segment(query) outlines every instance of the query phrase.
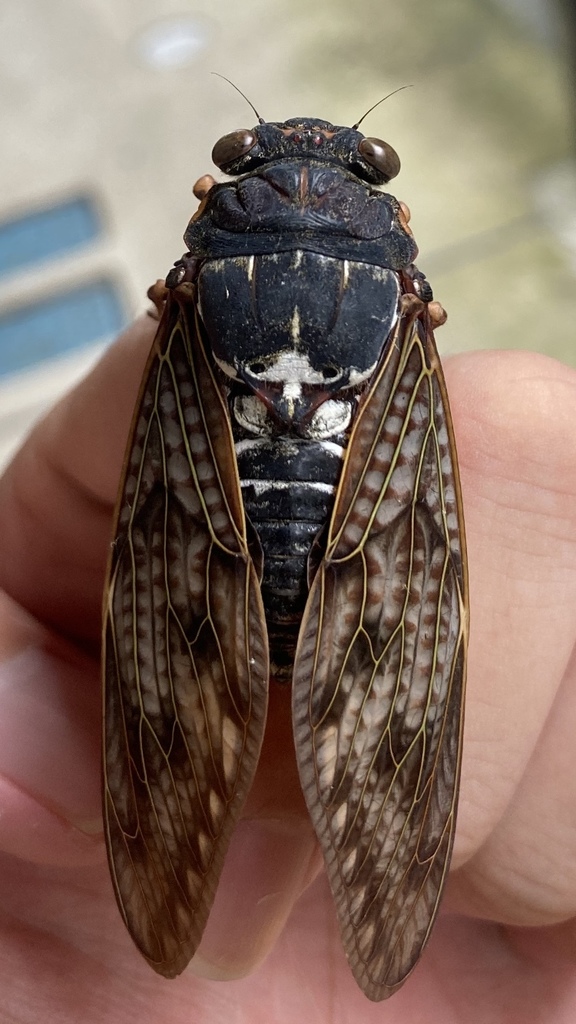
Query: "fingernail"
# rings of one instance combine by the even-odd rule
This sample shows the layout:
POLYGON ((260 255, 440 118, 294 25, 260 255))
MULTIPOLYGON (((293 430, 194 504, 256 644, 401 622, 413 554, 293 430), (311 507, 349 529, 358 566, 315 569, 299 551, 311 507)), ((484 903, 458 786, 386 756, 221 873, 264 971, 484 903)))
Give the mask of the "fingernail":
POLYGON ((87 834, 101 831, 100 800, 100 729, 99 688, 93 664, 70 660, 31 645, 9 656, 0 665, 0 776, 12 782, 21 791, 87 834))
POLYGON ((294 903, 320 870, 321 860, 315 836, 310 822, 300 818, 277 819, 242 819, 234 832, 215 900, 201 944, 190 966, 197 975, 214 979, 230 979, 244 976, 257 966, 272 948, 288 917, 294 903))
POLYGON ((81 832, 51 810, 46 809, 40 802, 20 789, 13 782, 0 777, 0 849, 14 857, 45 866, 75 867, 103 863, 105 856, 101 835, 91 838, 81 832))

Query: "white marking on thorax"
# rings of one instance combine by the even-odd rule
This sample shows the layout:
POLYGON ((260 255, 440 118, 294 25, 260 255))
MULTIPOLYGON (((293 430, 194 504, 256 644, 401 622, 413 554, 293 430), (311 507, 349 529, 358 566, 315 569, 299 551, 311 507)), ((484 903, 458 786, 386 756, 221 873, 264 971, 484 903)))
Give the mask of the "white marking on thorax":
POLYGON ((214 354, 215 361, 224 373, 229 377, 236 379, 237 377, 237 370, 233 365, 228 363, 214 354))
POLYGON ((361 383, 370 378, 374 372, 379 361, 375 361, 369 368, 360 371, 354 369, 350 369, 349 376, 349 382, 350 386, 356 386, 361 383))
POLYGON ((321 447, 325 450, 336 456, 340 458, 344 458, 345 449, 341 446, 333 442, 327 440, 323 440, 319 442, 321 447))
MULTIPOLYGON (((268 447, 267 440, 259 439, 243 439, 235 443, 235 450, 237 457, 245 452, 268 447)), ((341 459, 344 457, 345 450, 342 446, 330 441, 325 440, 318 442, 321 448, 333 455, 341 459)), ((294 446, 293 454, 297 454, 298 448, 294 446)), ((286 449, 286 441, 284 440, 283 445, 286 449)))
POLYGON ((291 322, 291 336, 295 346, 297 348, 300 341, 300 316, 298 307, 296 306, 294 310, 291 322))
POLYGON ((296 381, 287 381, 284 386, 283 390, 283 394, 286 399, 290 400, 290 399, 294 400, 300 398, 302 394, 302 386, 300 382, 296 381))
POLYGON ((334 435, 345 432, 350 425, 353 412, 353 403, 348 400, 328 399, 315 412, 310 423, 310 433, 319 439, 329 438, 334 435))
POLYGON ((238 396, 233 401, 233 414, 238 425, 250 433, 262 436, 271 436, 273 428, 273 424, 263 403, 254 395, 238 396))
MULTIPOLYGON (((252 487, 257 496, 262 496, 272 489, 277 490, 288 490, 293 489, 296 481, 274 480, 250 479, 241 479, 241 487, 252 487)), ((333 495, 335 489, 333 485, 324 482, 310 481, 297 481, 298 484, 322 493, 333 495)))
POLYGON ((237 456, 241 455, 244 452, 256 449, 262 447, 262 441, 257 439, 243 439, 235 443, 235 451, 237 456))
MULTIPOLYGON (((343 433, 348 429, 353 415, 353 402, 346 400, 328 399, 316 410, 303 432, 304 438, 326 442, 335 435, 343 433)), ((242 395, 235 397, 233 405, 233 416, 238 425, 249 433, 264 437, 271 437, 277 433, 277 426, 261 400, 255 395, 242 395)), ((295 403, 300 394, 295 389, 301 387, 294 383, 291 387, 291 393, 287 395, 287 387, 284 392, 289 401, 295 403)))
MULTIPOLYGON (((292 349, 287 349, 279 353, 273 361, 268 362, 265 370, 260 374, 254 375, 263 381, 268 381, 272 382, 325 385, 324 376, 318 371, 314 370, 306 353, 292 349)), ((297 320, 297 327, 299 331, 299 314, 296 308, 292 322, 293 329, 295 320, 297 320)))

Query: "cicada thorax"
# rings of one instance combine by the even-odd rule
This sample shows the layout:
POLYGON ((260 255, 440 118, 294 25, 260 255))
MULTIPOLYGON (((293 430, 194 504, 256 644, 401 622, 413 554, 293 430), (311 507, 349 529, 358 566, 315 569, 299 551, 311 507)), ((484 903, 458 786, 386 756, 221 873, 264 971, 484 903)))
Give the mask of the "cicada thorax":
MULTIPOLYGON (((399 271, 410 263, 417 250, 396 199, 376 191, 333 163, 315 159, 317 150, 296 161, 286 159, 269 162, 235 182, 211 186, 184 236, 192 254, 201 259, 197 280, 197 302, 206 342, 222 374, 227 393, 245 510, 259 537, 263 552, 262 592, 268 627, 272 676, 281 681, 290 681, 298 632, 309 589, 309 554, 329 518, 358 401, 379 363, 396 321, 402 284, 399 271)), ((310 133, 310 148, 318 147, 319 131, 310 133)))

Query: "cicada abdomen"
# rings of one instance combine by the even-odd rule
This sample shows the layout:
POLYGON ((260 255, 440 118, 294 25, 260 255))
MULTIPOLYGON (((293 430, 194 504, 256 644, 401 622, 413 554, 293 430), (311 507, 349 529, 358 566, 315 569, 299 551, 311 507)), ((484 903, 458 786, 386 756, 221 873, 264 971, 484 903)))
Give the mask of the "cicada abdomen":
POLYGON ((388 145, 351 129, 304 117, 233 133, 215 144, 213 159, 233 180, 218 184, 208 177, 200 182, 201 205, 184 234, 188 252, 175 265, 157 299, 163 313, 136 411, 119 502, 106 609, 105 644, 105 818, 114 887, 124 919, 138 947, 156 970, 170 978, 182 970, 199 944, 230 837, 256 769, 265 725, 268 685, 292 685, 295 746, 303 790, 324 855, 348 959, 359 984, 370 999, 384 999, 401 985, 421 955, 437 912, 453 843, 460 758, 467 622, 465 550, 457 467, 449 410, 432 328, 442 317, 428 284, 413 262, 417 252, 403 204, 378 188, 398 172, 399 160, 388 145))

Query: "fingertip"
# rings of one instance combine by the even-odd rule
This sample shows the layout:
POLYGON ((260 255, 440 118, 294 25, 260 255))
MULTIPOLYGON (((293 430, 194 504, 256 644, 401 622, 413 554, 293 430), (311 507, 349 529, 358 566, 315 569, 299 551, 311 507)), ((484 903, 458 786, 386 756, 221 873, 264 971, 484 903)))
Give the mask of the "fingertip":
POLYGON ((198 951, 191 964, 192 971, 200 977, 229 980, 243 977, 260 964, 273 947, 289 916, 295 902, 321 869, 321 860, 311 823, 299 818, 245 819, 240 822, 233 835, 212 911, 198 951))
POLYGON ((0 849, 28 859, 52 863, 55 856, 59 863, 69 847, 72 862, 87 855, 90 860, 94 845, 102 845, 100 778, 100 731, 101 705, 98 665, 54 636, 33 617, 0 591, 0 841, 0 849))
POLYGON ((34 797, 24 791, 10 780, 0 776, 0 850, 4 853, 37 865, 64 867, 87 866, 103 862, 105 857, 101 828, 98 830, 98 822, 83 823, 83 829, 78 828, 43 805, 34 797), (92 828, 95 834, 89 836, 87 828, 92 828))

